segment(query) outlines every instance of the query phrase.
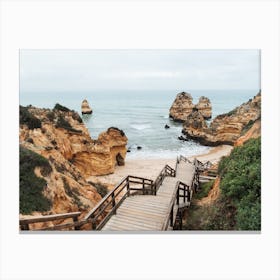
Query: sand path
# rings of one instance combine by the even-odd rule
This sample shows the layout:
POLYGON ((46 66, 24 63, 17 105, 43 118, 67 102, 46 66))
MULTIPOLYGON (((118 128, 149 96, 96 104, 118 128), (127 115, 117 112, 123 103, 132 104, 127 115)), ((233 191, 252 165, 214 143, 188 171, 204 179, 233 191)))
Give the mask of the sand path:
MULTIPOLYGON (((114 173, 109 175, 99 176, 91 176, 87 178, 88 181, 92 181, 97 182, 108 184, 112 187, 120 182, 124 178, 128 175, 133 175, 141 177, 148 178, 154 180, 165 165, 167 164, 174 168, 176 163, 176 158, 166 159, 159 158, 157 159, 130 159, 125 161, 125 166, 117 166, 114 173)), ((196 156, 189 157, 192 159, 195 157, 201 161, 204 162, 209 160, 213 163, 217 163, 221 157, 229 154, 233 147, 228 145, 223 145, 216 147, 212 148, 208 153, 196 156)))

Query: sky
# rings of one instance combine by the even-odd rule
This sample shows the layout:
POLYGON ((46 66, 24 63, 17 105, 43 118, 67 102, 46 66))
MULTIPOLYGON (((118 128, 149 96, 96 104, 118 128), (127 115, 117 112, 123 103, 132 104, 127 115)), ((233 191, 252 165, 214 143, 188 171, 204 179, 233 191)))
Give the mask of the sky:
POLYGON ((109 90, 166 90, 213 89, 217 90, 230 89, 260 89, 260 50, 255 50, 20 50, 20 92, 76 91, 109 90))

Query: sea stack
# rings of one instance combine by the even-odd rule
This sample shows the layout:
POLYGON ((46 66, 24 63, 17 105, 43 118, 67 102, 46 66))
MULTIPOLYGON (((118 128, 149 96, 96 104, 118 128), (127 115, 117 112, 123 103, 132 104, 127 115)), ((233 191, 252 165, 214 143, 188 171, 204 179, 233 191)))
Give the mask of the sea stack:
POLYGON ((210 101, 208 97, 203 96, 199 98, 199 103, 195 106, 205 119, 210 119, 212 116, 212 106, 210 101))
POLYGON ((187 116, 191 113, 194 106, 192 102, 193 98, 192 98, 191 94, 190 94, 186 92, 180 92, 182 93, 178 93, 169 111, 169 115, 174 121, 183 122, 187 119, 187 116))
POLYGON ((85 100, 87 99, 83 100, 81 107, 82 114, 92 114, 92 110, 89 105, 87 100, 85 100))
POLYGON ((182 92, 178 94, 177 95, 171 107, 170 106, 169 114, 170 118, 177 122, 185 122, 190 114, 192 113, 194 108, 196 108, 202 115, 204 119, 210 119, 212 116, 212 106, 210 101, 209 98, 205 97, 204 96, 200 97, 198 104, 193 104, 193 99, 190 93, 184 92, 182 92))

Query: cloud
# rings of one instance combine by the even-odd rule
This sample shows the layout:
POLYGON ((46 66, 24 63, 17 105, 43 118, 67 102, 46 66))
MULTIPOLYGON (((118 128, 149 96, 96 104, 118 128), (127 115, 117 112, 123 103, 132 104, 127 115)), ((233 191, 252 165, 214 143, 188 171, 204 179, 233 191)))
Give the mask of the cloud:
POLYGON ((154 90, 183 88, 185 89, 258 89, 260 82, 259 50, 23 50, 20 54, 20 71, 21 91, 26 92, 30 91, 63 90, 128 89, 147 89, 154 90))

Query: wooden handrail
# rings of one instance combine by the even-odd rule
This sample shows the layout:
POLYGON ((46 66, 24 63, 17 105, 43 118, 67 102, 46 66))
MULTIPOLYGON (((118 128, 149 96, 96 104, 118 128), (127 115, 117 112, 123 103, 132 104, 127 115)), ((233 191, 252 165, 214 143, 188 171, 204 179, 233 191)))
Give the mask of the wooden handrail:
POLYGON ((154 194, 154 184, 153 180, 145 178, 130 175, 126 177, 107 194, 82 220, 78 221, 78 216, 80 216, 81 212, 76 212, 43 216, 28 218, 20 219, 20 228, 23 230, 29 230, 29 224, 34 223, 42 222, 46 222, 55 220, 71 218, 74 219, 72 223, 61 224, 43 228, 37 230, 58 230, 68 228, 80 229, 81 226, 90 223, 92 223, 94 229, 101 229, 110 216, 116 213, 116 209, 118 208, 125 198, 131 194, 131 191, 137 191, 143 194, 154 194), (140 188, 131 187, 131 183, 132 184, 140 185, 140 188), (121 196, 121 192, 124 192, 122 198, 121 196))
MULTIPOLYGON (((176 211, 178 212, 179 208, 179 202, 180 198, 183 198, 183 202, 185 203, 187 198, 187 202, 190 202, 192 197, 192 193, 196 191, 199 183, 199 171, 198 167, 195 167, 195 171, 192 180, 191 186, 188 185, 180 181, 177 181, 176 186, 172 195, 172 197, 168 210, 169 215, 168 215, 166 220, 163 225, 162 230, 166 230, 169 224, 172 228, 174 225, 174 214, 176 218, 178 213, 173 212, 176 211), (183 194, 180 194, 180 191, 183 191, 183 194)), ((182 212, 179 216, 180 222, 180 229, 182 229, 182 212)), ((195 165, 195 160, 194 163, 195 165)))
POLYGON ((154 194, 154 184, 153 180, 141 177, 133 176, 130 175, 126 177, 97 204, 89 213, 85 216, 84 221, 88 223, 92 223, 92 228, 98 230, 102 229, 102 228, 111 216, 116 213, 117 208, 118 208, 126 197, 132 194, 131 191, 136 191, 142 193, 143 195, 148 194, 154 194), (140 188, 132 187, 131 184, 137 184, 142 186, 140 188), (121 192, 123 194, 121 197, 121 192))
POLYGON ((169 166, 170 165, 164 165, 166 166, 162 169, 154 182, 154 195, 156 195, 157 191, 162 183, 165 177, 167 176, 176 177, 176 170, 169 166))
MULTIPOLYGON (((29 230, 29 224, 37 223, 42 222, 47 222, 56 220, 60 220, 64 219, 71 218, 73 219, 73 223, 70 225, 73 226, 75 221, 76 223, 79 215, 80 217, 81 212, 72 212, 70 213, 57 214, 42 216, 37 216, 29 218, 26 218, 20 219, 19 223, 21 228, 21 230, 29 230)), ((59 225, 62 226, 64 225, 59 225)), ((76 229, 78 229, 77 227, 76 229)))
POLYGON ((175 217, 177 213, 173 212, 175 211, 175 204, 176 206, 177 212, 179 208, 179 201, 180 197, 182 197, 185 203, 187 198, 187 202, 190 202, 191 198, 191 187, 186 184, 180 181, 177 181, 176 186, 172 194, 172 198, 168 207, 168 209, 167 213, 169 213, 169 214, 163 225, 162 230, 167 230, 169 224, 172 228, 174 225, 174 215, 175 217), (183 191, 183 193, 181 196, 180 192, 181 191, 183 191))
MULTIPOLYGON (((145 195, 150 194, 156 195, 158 189, 166 176, 176 177, 177 165, 182 160, 196 165, 191 187, 179 181, 172 196, 171 203, 169 207, 170 212, 169 219, 172 211, 172 220, 174 212, 175 198, 178 205, 179 201, 179 197, 183 197, 184 203, 186 199, 190 200, 190 192, 195 191, 198 185, 199 177, 199 165, 202 163, 196 159, 192 162, 183 156, 177 157, 175 169, 166 164, 162 170, 161 170, 155 181, 146 178, 128 175, 117 185, 92 209, 89 212, 83 219, 78 221, 78 217, 82 212, 77 212, 44 216, 21 219, 20 222, 20 226, 22 230, 29 230, 29 224, 33 223, 44 222, 62 219, 72 218, 73 222, 71 223, 55 225, 51 227, 42 228, 38 230, 55 230, 74 227, 74 229, 80 229, 80 227, 91 222, 93 229, 100 230, 110 218, 117 210, 126 197, 138 193, 145 195), (183 195, 180 194, 180 191, 183 191, 183 195), (139 188, 134 185, 140 185, 139 188)), ((169 218, 162 228, 168 227, 169 218)))
POLYGON ((181 161, 187 162, 191 164, 192 164, 194 163, 187 158, 181 155, 180 155, 179 159, 179 163, 181 161))

